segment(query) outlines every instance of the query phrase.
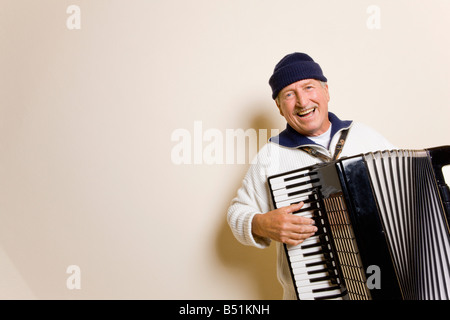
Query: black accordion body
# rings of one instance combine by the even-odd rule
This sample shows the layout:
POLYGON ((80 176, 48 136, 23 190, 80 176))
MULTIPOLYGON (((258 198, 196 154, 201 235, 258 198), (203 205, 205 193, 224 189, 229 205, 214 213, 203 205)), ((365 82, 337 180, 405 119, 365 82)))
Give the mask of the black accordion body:
POLYGON ((284 245, 298 299, 340 299, 363 300, 379 299, 420 300, 450 300, 450 193, 442 172, 442 167, 450 163, 450 146, 420 150, 392 150, 363 154, 276 175, 268 178, 274 207, 278 208, 303 201, 304 207, 294 214, 310 217, 315 220, 318 232, 298 246, 284 245))

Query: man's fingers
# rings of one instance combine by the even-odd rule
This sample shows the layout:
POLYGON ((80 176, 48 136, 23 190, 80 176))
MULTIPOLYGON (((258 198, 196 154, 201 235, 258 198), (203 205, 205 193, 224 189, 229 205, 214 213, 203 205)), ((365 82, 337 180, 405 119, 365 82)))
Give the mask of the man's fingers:
POLYGON ((287 244, 291 244, 296 243, 298 244, 302 242, 308 238, 314 235, 317 230, 317 227, 313 226, 304 225, 302 226, 297 226, 289 231, 284 232, 284 233, 281 237, 281 242, 283 242, 287 244))
POLYGON ((317 232, 318 228, 316 226, 310 225, 299 225, 294 229, 294 233, 301 234, 306 234, 313 233, 317 232))
POLYGON ((300 203, 296 203, 286 207, 286 213, 292 213, 299 210, 303 207, 304 203, 305 202, 298 202, 300 203))
POLYGON ((252 232, 256 235, 269 238, 284 243, 299 243, 313 235, 318 230, 314 225, 314 220, 309 218, 300 216, 292 213, 301 209, 305 203, 301 202, 292 205, 270 211, 264 214, 255 215, 252 221, 252 232))
POLYGON ((299 225, 313 225, 315 224, 315 220, 311 218, 306 217, 297 215, 290 215, 290 219, 292 224, 299 225))
MULTIPOLYGON (((294 215, 292 215, 292 223, 294 224, 298 224, 302 225, 304 224, 308 225, 312 225, 316 222, 312 219, 305 217, 294 215)), ((299 210, 303 207, 304 203, 305 202, 298 202, 300 203, 293 204, 289 206, 285 207, 286 209, 285 213, 293 213, 299 210)))
POLYGON ((310 237, 314 235, 314 232, 309 233, 303 232, 305 233, 294 233, 290 234, 290 235, 289 239, 297 241, 302 240, 302 241, 305 240, 310 237))
POLYGON ((293 246, 298 245, 302 243, 307 239, 312 236, 314 236, 314 233, 309 233, 311 234, 301 234, 303 235, 297 234, 293 235, 289 238, 286 238, 284 242, 283 240, 284 243, 293 246))

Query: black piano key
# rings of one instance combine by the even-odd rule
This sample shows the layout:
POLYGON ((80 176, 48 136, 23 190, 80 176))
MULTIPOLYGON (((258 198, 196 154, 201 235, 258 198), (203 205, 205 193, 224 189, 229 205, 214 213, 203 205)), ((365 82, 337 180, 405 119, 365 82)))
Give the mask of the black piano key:
POLYGON ((309 268, 317 266, 322 265, 326 266, 326 270, 334 272, 335 269, 336 271, 336 268, 332 261, 323 260, 321 261, 310 263, 306 263, 305 265, 306 269, 309 268))
POLYGON ((325 263, 327 262, 325 261, 316 261, 318 262, 309 263, 305 263, 305 266, 306 268, 315 266, 324 264, 325 263))
POLYGON ((309 280, 311 283, 318 282, 322 281, 329 280, 334 284, 335 284, 334 280, 336 280, 336 276, 334 275, 327 275, 329 276, 325 276, 316 278, 312 278, 309 280))
POLYGON ((338 289, 341 289, 341 286, 337 285, 336 286, 332 286, 324 288, 314 289, 313 288, 312 293, 318 293, 323 292, 330 291, 338 289))
POLYGON ((331 252, 329 248, 327 243, 323 243, 317 242, 319 243, 315 243, 301 247, 301 249, 305 249, 317 248, 321 248, 321 253, 329 253, 331 252))
POLYGON ((307 271, 308 276, 309 275, 313 275, 318 273, 329 272, 330 270, 326 268, 322 269, 320 269, 311 271, 307 271))
POLYGON ((312 184, 321 181, 318 179, 311 179, 311 180, 300 182, 289 185, 288 185, 284 188, 289 189, 291 189, 296 187, 300 187, 304 185, 312 184))
POLYGON ((292 205, 293 204, 298 204, 299 202, 303 202, 305 204, 314 204, 319 203, 318 195, 315 193, 314 193, 310 195, 307 195, 305 200, 293 202, 289 203, 292 205))
POLYGON ((309 176, 317 175, 319 173, 315 172, 310 172, 312 171, 305 173, 293 176, 292 177, 284 178, 284 182, 286 182, 300 178, 306 177, 309 176))
POLYGON ((314 298, 314 300, 327 300, 334 299, 338 298, 343 297, 348 293, 346 292, 341 292, 343 293, 331 295, 318 297, 314 298))
POLYGON ((336 277, 336 268, 330 264, 324 263, 323 264, 322 264, 324 267, 325 268, 316 270, 308 271, 307 272, 308 275, 312 275, 320 273, 324 273, 325 272, 329 274, 330 276, 335 277, 336 277))
POLYGON ((323 249, 314 252, 306 253, 303 256, 305 257, 319 255, 321 254, 327 260, 332 260, 332 253, 326 249, 325 249, 321 248, 323 249))
POLYGON ((313 252, 303 254, 304 257, 315 256, 315 255, 324 254, 323 249, 313 252))
MULTIPOLYGON (((312 279, 310 279, 310 282, 316 282, 321 281, 328 280, 333 284, 338 284, 338 277, 336 273, 336 269, 334 266, 330 266, 327 270, 324 271, 328 273, 328 276, 321 277, 312 279)), ((311 272, 313 272, 312 270, 311 272)), ((324 272, 323 270, 322 272, 324 272)))
POLYGON ((323 246, 324 245, 320 242, 316 242, 318 243, 308 244, 310 245, 304 245, 300 246, 303 250, 311 248, 323 246))
POLYGON ((294 192, 288 193, 287 196, 290 197, 297 196, 305 193, 309 193, 312 192, 318 188, 313 187, 315 188, 308 188, 294 192))
POLYGON ((318 207, 309 207, 307 208, 302 208, 297 211, 293 212, 293 214, 297 214, 305 212, 312 211, 313 213, 321 209, 317 208, 318 207))

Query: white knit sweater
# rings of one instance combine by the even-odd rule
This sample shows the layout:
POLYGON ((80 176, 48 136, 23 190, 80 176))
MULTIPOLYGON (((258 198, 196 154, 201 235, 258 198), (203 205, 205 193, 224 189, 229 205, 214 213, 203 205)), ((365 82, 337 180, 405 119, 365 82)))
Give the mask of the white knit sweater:
MULTIPOLYGON (((252 220, 255 214, 263 214, 273 209, 270 193, 267 182, 268 177, 277 174, 311 165, 322 161, 296 148, 282 146, 274 142, 268 142, 259 152, 250 167, 236 196, 231 202, 227 215, 229 225, 235 237, 243 244, 263 248, 269 247, 271 239, 252 236, 252 220)), ((370 128, 362 124, 354 122, 348 126, 350 130, 340 158, 373 151, 395 149, 385 138, 370 128)), ((284 299, 296 299, 296 293, 291 278, 287 259, 282 244, 277 242, 277 274, 284 291, 284 299)), ((333 136, 328 150, 318 145, 308 144, 321 152, 331 156, 339 139, 340 130, 333 136)))

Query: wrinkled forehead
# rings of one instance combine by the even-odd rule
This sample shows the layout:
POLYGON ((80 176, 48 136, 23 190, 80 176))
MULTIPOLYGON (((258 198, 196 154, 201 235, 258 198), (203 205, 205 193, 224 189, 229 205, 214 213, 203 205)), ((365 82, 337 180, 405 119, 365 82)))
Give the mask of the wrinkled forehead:
POLYGON ((313 79, 304 79, 292 83, 283 88, 280 92, 281 93, 282 93, 293 90, 311 85, 321 85, 321 83, 319 80, 313 79))

